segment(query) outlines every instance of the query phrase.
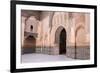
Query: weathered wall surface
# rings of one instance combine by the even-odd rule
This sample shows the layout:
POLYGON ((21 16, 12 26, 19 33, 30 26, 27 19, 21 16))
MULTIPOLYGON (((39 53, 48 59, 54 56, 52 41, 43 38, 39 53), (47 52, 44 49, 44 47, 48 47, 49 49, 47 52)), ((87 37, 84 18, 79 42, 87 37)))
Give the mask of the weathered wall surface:
MULTIPOLYGON (((38 53, 53 54, 58 55, 59 53, 59 37, 62 30, 63 29, 67 30, 66 31, 66 54, 69 58, 70 57, 74 58, 75 56, 75 43, 76 45, 78 50, 77 51, 77 58, 82 59, 88 59, 90 54, 89 55, 90 50, 89 52, 90 48, 89 46, 90 40, 89 40, 90 38, 90 21, 89 14, 87 13, 75 13, 71 12, 73 13, 65 12, 40 12, 39 17, 39 19, 38 19, 34 16, 33 15, 29 17, 26 16, 26 17, 22 15, 22 24, 21 22, 22 28, 21 27, 22 31, 22 46, 24 46, 24 42, 25 38, 27 38, 29 34, 25 35, 25 32, 34 33, 38 34, 37 35, 35 38, 36 38, 36 52, 38 53), (33 30, 30 29, 31 25, 33 26, 33 30), (84 54, 82 54, 82 52, 84 49, 84 54)), ((30 34, 33 35, 34 37, 34 34, 30 34)))

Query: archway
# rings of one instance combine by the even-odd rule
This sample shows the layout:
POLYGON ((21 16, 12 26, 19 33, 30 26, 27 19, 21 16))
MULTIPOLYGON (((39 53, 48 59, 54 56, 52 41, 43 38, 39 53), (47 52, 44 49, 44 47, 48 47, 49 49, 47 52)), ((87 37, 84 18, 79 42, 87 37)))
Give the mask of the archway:
POLYGON ((36 49, 36 40, 34 36, 30 35, 24 40, 24 43, 23 51, 24 55, 26 53, 35 53, 36 49))
POLYGON ((78 26, 75 33, 76 41, 76 46, 82 46, 83 43, 84 45, 85 39, 85 35, 86 35, 84 26, 80 25, 81 26, 78 26))
POLYGON ((60 33, 59 44, 59 54, 66 54, 66 32, 64 28, 60 33))
POLYGON ((67 37, 65 28, 63 26, 59 26, 61 27, 58 27, 55 33, 55 43, 59 49, 59 54, 65 54, 66 52, 66 41, 67 37))

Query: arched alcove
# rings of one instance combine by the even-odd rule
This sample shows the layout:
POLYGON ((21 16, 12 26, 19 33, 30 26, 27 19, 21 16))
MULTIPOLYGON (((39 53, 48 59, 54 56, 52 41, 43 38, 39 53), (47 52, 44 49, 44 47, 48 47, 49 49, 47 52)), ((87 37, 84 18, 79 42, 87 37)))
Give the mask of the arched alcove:
POLYGON ((66 37, 66 31, 64 27, 60 26, 61 27, 58 27, 55 33, 55 44, 58 45, 59 49, 59 54, 65 54, 66 52, 66 39, 67 35, 66 37))
POLYGON ((76 30, 76 42, 77 44, 75 45, 80 46, 84 46, 85 38, 86 40, 85 35, 86 35, 84 26, 78 26, 76 30))

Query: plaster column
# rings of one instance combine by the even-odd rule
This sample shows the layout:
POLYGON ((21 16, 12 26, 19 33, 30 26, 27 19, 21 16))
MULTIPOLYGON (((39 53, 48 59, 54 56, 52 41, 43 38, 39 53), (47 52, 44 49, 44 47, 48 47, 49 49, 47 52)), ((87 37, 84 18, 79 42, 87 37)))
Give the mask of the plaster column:
POLYGON ((25 25, 25 21, 26 17, 22 16, 21 19, 21 44, 23 48, 24 42, 24 37, 25 25))

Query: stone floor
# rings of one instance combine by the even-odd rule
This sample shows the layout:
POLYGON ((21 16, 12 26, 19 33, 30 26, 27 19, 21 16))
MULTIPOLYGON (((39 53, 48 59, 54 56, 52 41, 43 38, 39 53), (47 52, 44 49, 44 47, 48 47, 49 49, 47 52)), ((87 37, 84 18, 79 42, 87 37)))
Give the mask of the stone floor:
POLYGON ((57 61, 70 61, 75 59, 68 58, 66 55, 54 55, 40 54, 34 53, 32 54, 23 54, 22 57, 22 63, 26 63, 39 62, 44 62, 57 61))

